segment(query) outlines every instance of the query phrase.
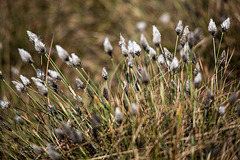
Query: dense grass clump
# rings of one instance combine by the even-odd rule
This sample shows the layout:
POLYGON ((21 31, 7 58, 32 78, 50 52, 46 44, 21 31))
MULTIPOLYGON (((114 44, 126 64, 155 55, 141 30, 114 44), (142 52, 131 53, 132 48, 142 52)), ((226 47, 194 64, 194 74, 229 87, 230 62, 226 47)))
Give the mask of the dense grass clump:
POLYGON ((161 38, 162 36, 157 27, 153 25, 152 47, 146 38, 152 35, 139 35, 139 42, 133 40, 125 41, 124 34, 120 34, 119 46, 122 53, 122 59, 119 64, 115 64, 114 57, 114 49, 108 37, 103 43, 105 52, 109 55, 109 63, 112 63, 112 70, 107 70, 104 66, 99 68, 99 74, 103 76, 101 81, 97 83, 91 77, 84 68, 80 59, 74 52, 70 55, 62 46, 56 45, 57 52, 61 60, 65 62, 70 72, 76 72, 79 77, 66 77, 51 58, 52 41, 49 52, 40 38, 32 32, 27 31, 30 40, 39 54, 41 65, 38 70, 30 54, 23 49, 19 49, 20 58, 29 66, 29 72, 35 72, 35 76, 28 78, 23 75, 18 79, 13 79, 12 84, 5 80, 4 71, 0 73, 1 89, 10 90, 12 94, 10 98, 0 101, 1 109, 1 143, 0 150, 2 159, 86 159, 133 159, 223 159, 238 159, 240 155, 239 145, 240 107, 238 98, 239 90, 239 83, 233 80, 229 81, 226 73, 233 54, 220 49, 221 43, 230 26, 230 18, 221 23, 222 33, 219 46, 215 45, 215 36, 217 29, 215 22, 211 18, 208 28, 213 41, 214 53, 208 53, 214 55, 214 70, 213 74, 207 74, 206 69, 196 53, 197 47, 203 36, 200 27, 191 32, 188 26, 183 27, 182 21, 178 22, 176 29, 176 43, 173 51, 166 48, 161 38), (47 58, 47 64, 43 64, 43 58, 47 58), (75 84, 71 82, 75 79, 75 84))

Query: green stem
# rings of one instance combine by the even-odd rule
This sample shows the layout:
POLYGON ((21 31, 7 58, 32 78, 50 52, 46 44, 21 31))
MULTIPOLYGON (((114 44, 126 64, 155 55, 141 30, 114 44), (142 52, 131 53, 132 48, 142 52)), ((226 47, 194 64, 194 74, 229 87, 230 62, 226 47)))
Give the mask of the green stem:
POLYGON ((178 41, 179 36, 177 34, 176 42, 175 46, 174 57, 176 56, 176 53, 178 41))

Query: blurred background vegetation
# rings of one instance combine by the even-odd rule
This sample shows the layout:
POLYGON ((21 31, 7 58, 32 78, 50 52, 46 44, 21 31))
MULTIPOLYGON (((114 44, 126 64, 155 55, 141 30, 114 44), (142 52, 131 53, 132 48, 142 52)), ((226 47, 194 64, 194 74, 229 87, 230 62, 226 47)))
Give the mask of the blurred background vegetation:
MULTIPOLYGON (((196 52, 199 58, 204 61, 203 65, 209 69, 213 69, 213 61, 212 40, 208 32, 207 28, 210 18, 213 18, 218 27, 218 32, 216 36, 217 47, 221 36, 220 27, 221 22, 229 16, 231 19, 231 26, 228 33, 224 37, 222 48, 227 50, 229 54, 235 52, 230 67, 236 71, 231 76, 237 76, 240 67, 239 63, 240 51, 240 36, 239 32, 240 22, 240 0, 203 0, 199 1, 193 0, 99 0, 36 0, 32 1, 26 0, 0 0, 0 69, 7 75, 14 76, 14 72, 20 71, 24 75, 29 74, 28 65, 24 64, 20 59, 17 48, 23 48, 31 53, 36 64, 40 68, 40 59, 33 46, 28 40, 26 30, 30 30, 40 36, 43 41, 49 50, 49 48, 54 34, 54 45, 59 44, 70 53, 75 52, 82 60, 83 65, 90 73, 96 79, 100 78, 102 66, 106 66, 109 70, 111 66, 110 58, 104 52, 102 42, 107 35, 114 46, 114 59, 120 60, 121 54, 118 46, 119 36, 120 32, 128 40, 130 39, 139 42, 140 36, 139 30, 136 29, 136 24, 141 21, 147 22, 146 28, 143 32, 152 46, 152 25, 156 25, 162 34, 162 44, 168 48, 173 53, 176 38, 175 27, 180 18, 185 26, 187 24, 192 32, 196 27, 200 27, 203 31, 204 37, 198 46, 196 52)), ((55 48, 52 51, 52 55, 58 65, 64 70, 68 69, 65 64, 61 65, 62 61, 57 58, 55 48)), ((74 73, 63 72, 70 75, 74 73)), ((32 72, 31 76, 36 74, 32 72)), ((9 79, 14 77, 5 77, 9 79)))

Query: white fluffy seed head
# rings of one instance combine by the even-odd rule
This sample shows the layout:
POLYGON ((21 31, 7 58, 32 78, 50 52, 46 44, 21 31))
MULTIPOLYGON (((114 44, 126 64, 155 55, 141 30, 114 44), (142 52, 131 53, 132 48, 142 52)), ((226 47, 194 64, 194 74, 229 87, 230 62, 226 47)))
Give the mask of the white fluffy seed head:
POLYGON ((53 79, 57 80, 61 80, 61 77, 58 72, 57 72, 53 70, 48 69, 48 73, 53 79))
POLYGON ((47 53, 46 52, 46 49, 45 44, 42 43, 39 39, 35 39, 34 43, 35 47, 35 49, 38 53, 43 54, 47 53))
POLYGON ((61 59, 64 61, 69 61, 69 56, 68 52, 59 45, 56 45, 56 48, 58 55, 60 58, 61 59))
POLYGON ((27 31, 27 32, 29 39, 30 42, 34 43, 37 38, 38 40, 38 36, 32 32, 31 31, 27 31))
POLYGON ((208 31, 212 34, 210 35, 214 36, 217 30, 217 28, 215 23, 212 18, 211 20, 210 18, 210 21, 208 27, 208 31))
POLYGON ((141 48, 134 40, 133 42, 133 47, 134 55, 137 55, 139 57, 141 54, 141 48))
POLYGON ((108 74, 105 67, 103 67, 102 72, 102 76, 104 79, 105 80, 109 79, 108 78, 108 74))
POLYGON ((72 61, 71 61, 74 66, 81 68, 82 66, 80 58, 74 53, 71 54, 72 61))
POLYGON ((223 105, 219 107, 219 113, 222 117, 224 115, 225 111, 225 106, 223 105))
POLYGON ((0 104, 1 108, 5 110, 10 108, 10 106, 9 102, 1 100, 0 99, 0 104))
POLYGON ((23 49, 18 48, 19 53, 21 58, 23 62, 27 63, 31 63, 29 64, 33 63, 32 57, 31 56, 28 52, 23 49))
POLYGON ((44 152, 43 149, 38 146, 34 144, 33 143, 32 147, 34 151, 38 154, 40 154, 44 152))
POLYGON ((30 80, 26 77, 22 75, 20 75, 20 78, 22 82, 25 86, 30 86, 31 84, 30 80))
POLYGON ((43 82, 40 78, 32 77, 31 78, 35 85, 38 83, 42 83, 43 85, 43 82))
POLYGON ((177 25, 175 30, 178 36, 179 35, 182 33, 183 28, 182 21, 180 19, 177 25))
POLYGON ((126 47, 126 43, 124 37, 120 34, 119 47, 122 48, 123 46, 126 47))
POLYGON ((137 23, 136 26, 136 31, 139 32, 143 31, 146 27, 147 26, 146 22, 142 21, 141 21, 137 23))
POLYGON ((143 35, 145 34, 141 34, 140 40, 140 44, 143 48, 145 50, 146 52, 146 50, 149 45, 145 36, 143 35))
POLYGON ((221 25, 222 30, 223 32, 227 32, 230 27, 230 18, 228 17, 221 25))
POLYGON ((132 55, 132 57, 135 57, 134 46, 133 42, 130 40, 129 39, 128 46, 128 53, 132 55))
POLYGON ((194 74, 195 76, 199 73, 197 72, 200 72, 200 66, 199 62, 197 62, 194 70, 194 74))
POLYGON ((70 136, 74 143, 79 143, 79 144, 83 141, 83 137, 81 132, 78 130, 73 130, 71 135, 70 136))
POLYGON ((161 65, 163 65, 165 61, 164 58, 163 54, 160 54, 158 57, 158 58, 157 62, 161 65))
POLYGON ((76 86, 78 90, 86 88, 85 87, 85 86, 83 82, 78 78, 76 78, 75 82, 76 80, 76 86))
POLYGON ((46 86, 39 82, 35 83, 37 87, 40 94, 42 95, 47 96, 48 92, 48 90, 46 86))
POLYGON ((194 84, 196 88, 199 88, 201 84, 202 78, 200 71, 195 77, 194 80, 194 84))
POLYGON ((104 49, 107 54, 109 54, 110 58, 111 56, 112 58, 113 48, 110 42, 108 37, 106 37, 103 44, 104 45, 104 49))
POLYGON ((115 110, 115 119, 117 123, 121 124, 123 120, 123 117, 121 112, 118 106, 115 110))
POLYGON ((128 48, 127 50, 126 46, 122 46, 121 49, 121 51, 124 57, 127 57, 128 55, 128 48))
POLYGON ((149 83, 150 79, 150 77, 145 67, 141 70, 141 73, 140 78, 143 84, 147 85, 149 83))
POLYGON ((156 47, 160 46, 161 40, 161 35, 159 31, 156 27, 157 26, 153 25, 153 43, 154 43, 156 47))
POLYGON ((16 115, 15 117, 14 117, 17 123, 22 125, 24 121, 23 120, 21 116, 16 115))
POLYGON ((216 33, 217 31, 217 29, 216 25, 212 18, 211 17, 208 27, 208 30, 213 37, 216 33))
POLYGON ((177 58, 178 57, 174 57, 170 66, 170 69, 174 72, 178 69, 179 63, 179 62, 177 58))
POLYGON ((61 157, 60 154, 59 154, 54 146, 48 143, 47 146, 48 150, 47 148, 47 152, 49 156, 52 160, 60 160, 61 157))
POLYGON ((164 47, 164 52, 166 60, 170 61, 171 63, 172 59, 172 54, 168 49, 164 47))
POLYGON ((132 113, 135 117, 137 115, 138 111, 138 107, 136 103, 132 103, 131 106, 132 113))
POLYGON ((188 42, 187 41, 184 45, 184 47, 180 50, 180 54, 181 58, 185 64, 186 63, 188 62, 190 57, 189 57, 190 55, 190 51, 188 42))
POLYGON ((20 92, 25 93, 26 91, 26 90, 25 86, 21 83, 16 81, 12 81, 12 82, 15 86, 16 89, 20 92))
POLYGON ((149 54, 151 59, 156 60, 156 51, 151 47, 149 47, 149 54))
POLYGON ((185 44, 188 40, 188 34, 190 33, 188 25, 187 24, 184 28, 182 36, 180 40, 180 43, 183 47, 185 44))

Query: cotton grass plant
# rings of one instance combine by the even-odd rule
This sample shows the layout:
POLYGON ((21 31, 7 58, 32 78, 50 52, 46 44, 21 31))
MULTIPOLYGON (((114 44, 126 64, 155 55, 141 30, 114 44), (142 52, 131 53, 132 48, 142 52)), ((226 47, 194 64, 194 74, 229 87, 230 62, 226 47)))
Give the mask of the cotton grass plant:
POLYGON ((238 98, 239 83, 227 81, 226 71, 232 56, 229 52, 221 51, 221 44, 223 40, 223 36, 230 28, 230 19, 225 20, 221 25, 222 33, 218 50, 216 52, 215 35, 218 31, 213 19, 210 19, 208 29, 213 39, 214 55, 214 72, 208 76, 204 72, 204 67, 199 55, 196 57, 197 45, 202 36, 200 28, 190 31, 188 26, 183 27, 183 23, 180 19, 176 27, 176 42, 172 51, 164 47, 161 34, 154 24, 152 36, 141 33, 138 40, 126 40, 124 34, 120 34, 119 48, 122 54, 122 60, 119 64, 115 64, 114 57, 119 55, 114 55, 114 51, 119 49, 110 43, 110 39, 106 37, 103 44, 103 49, 109 56, 109 63, 112 63, 112 70, 107 70, 104 66, 100 67, 98 72, 102 77, 101 83, 96 83, 86 71, 78 55, 74 53, 70 54, 60 45, 55 46, 59 57, 71 71, 75 72, 78 77, 67 77, 59 68, 51 57, 52 43, 48 52, 45 45, 36 34, 27 31, 30 40, 33 44, 36 51, 40 54, 41 66, 37 66, 29 53, 23 49, 19 49, 19 54, 23 62, 32 67, 33 77, 29 78, 23 75, 9 83, 5 79, 4 71, 0 71, 1 86, 13 94, 8 99, 0 100, 0 104, 2 109, 0 121, 1 125, 1 159, 8 159, 87 159, 208 159, 237 159, 240 155, 239 148, 240 106, 238 98), (46 65, 41 62, 44 57, 48 60, 46 65), (115 76, 117 84, 112 83, 115 76), (71 83, 71 79, 75 79, 75 84, 71 83), (147 39, 153 39, 149 43, 147 39))

